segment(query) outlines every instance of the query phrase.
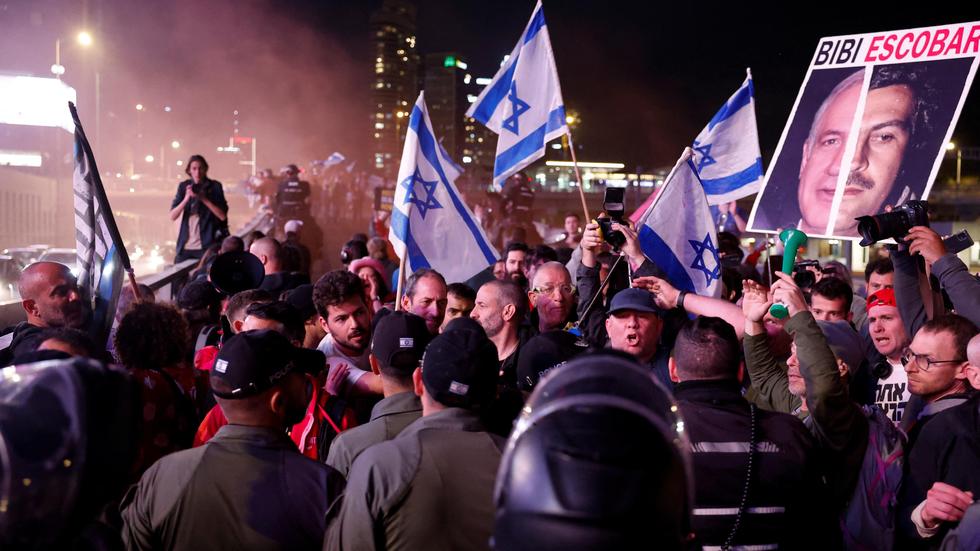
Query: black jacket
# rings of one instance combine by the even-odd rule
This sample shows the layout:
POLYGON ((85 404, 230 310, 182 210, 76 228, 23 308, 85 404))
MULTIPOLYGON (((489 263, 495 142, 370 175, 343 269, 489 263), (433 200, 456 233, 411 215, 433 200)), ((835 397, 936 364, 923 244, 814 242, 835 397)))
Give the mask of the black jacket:
MULTIPOLYGON (((176 251, 178 255, 183 251, 188 239, 188 220, 191 215, 196 213, 199 217, 199 227, 201 242, 201 249, 206 250, 213 245, 218 244, 228 233, 227 219, 223 221, 216 216, 203 202, 192 199, 183 210, 176 246, 176 251)), ((213 180, 207 180, 204 190, 207 199, 228 215, 228 206, 221 183, 213 180)), ((173 209, 183 201, 186 194, 186 186, 193 181, 189 179, 184 181, 179 184, 170 208, 173 209)))
MULTIPOLYGON (((823 528, 832 526, 836 521, 834 511, 827 507, 812 438, 802 422, 790 415, 755 408, 756 436, 748 498, 739 529, 732 544, 743 546, 778 544, 780 549, 828 549, 826 539, 833 531, 823 528)), ((724 544, 735 522, 746 482, 748 470, 751 416, 750 405, 743 397, 738 381, 689 381, 680 383, 674 388, 691 447, 695 491, 693 524, 699 545, 720 546, 724 544)))
POLYGON ((908 455, 907 472, 899 498, 899 526, 905 539, 904 546, 910 548, 937 548, 946 532, 957 525, 945 522, 939 534, 928 540, 921 540, 910 520, 911 513, 926 497, 926 492, 937 482, 943 482, 964 491, 972 491, 975 496, 980 496, 980 392, 966 402, 937 414, 921 430, 916 444, 908 455))
POLYGON ((42 328, 25 322, 21 322, 16 325, 5 329, 0 335, 0 367, 11 365, 14 358, 28 352, 33 352, 40 344, 40 340, 42 328))

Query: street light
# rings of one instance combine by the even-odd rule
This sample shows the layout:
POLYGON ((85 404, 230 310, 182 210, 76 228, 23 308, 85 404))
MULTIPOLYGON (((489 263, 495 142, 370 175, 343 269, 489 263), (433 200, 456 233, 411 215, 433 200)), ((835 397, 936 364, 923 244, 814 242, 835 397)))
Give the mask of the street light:
POLYGON ((176 150, 180 148, 180 142, 176 140, 173 140, 171 143, 171 147, 176 150))
POLYGON ((143 104, 139 103, 135 105, 135 107, 137 111, 142 111, 144 108, 143 104))
MULTIPOLYGON (((57 38, 55 46, 55 63, 51 67, 51 71, 59 80, 65 72, 65 68, 61 63, 61 38, 57 38)), ((80 31, 77 36, 77 42, 84 47, 90 47, 93 43, 93 37, 88 31, 80 31)))
POLYGON ((147 163, 151 163, 154 162, 155 159, 153 155, 149 154, 147 155, 146 155, 144 159, 147 163))
POLYGON ((957 188, 959 188, 961 181, 962 150, 956 146, 955 142, 948 142, 945 146, 947 151, 956 151, 956 176, 955 183, 957 188))

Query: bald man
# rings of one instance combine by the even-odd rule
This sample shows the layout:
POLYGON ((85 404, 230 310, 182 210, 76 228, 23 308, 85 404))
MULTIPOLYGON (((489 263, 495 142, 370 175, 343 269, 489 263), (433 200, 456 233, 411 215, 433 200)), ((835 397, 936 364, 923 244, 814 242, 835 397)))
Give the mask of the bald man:
POLYGON ((568 322, 572 321, 572 317, 576 303, 575 288, 572 284, 570 274, 564 265, 559 262, 552 261, 541 265, 535 272, 528 295, 529 302, 534 308, 531 317, 532 327, 537 329, 540 333, 563 329, 568 322))
POLYGON ((265 276, 259 288, 268 291, 274 298, 278 299, 281 293, 303 284, 310 283, 309 278, 298 273, 285 271, 283 252, 283 247, 276 239, 269 237, 264 237, 254 241, 249 248, 249 252, 260 259, 264 269, 265 276))
POLYGON ((51 327, 80 328, 85 322, 85 312, 79 293, 76 280, 66 265, 53 262, 37 262, 23 269, 18 281, 18 288, 27 320, 4 330, 0 337, 0 365, 9 365, 15 356, 35 350, 40 343, 39 339, 41 329, 51 327))

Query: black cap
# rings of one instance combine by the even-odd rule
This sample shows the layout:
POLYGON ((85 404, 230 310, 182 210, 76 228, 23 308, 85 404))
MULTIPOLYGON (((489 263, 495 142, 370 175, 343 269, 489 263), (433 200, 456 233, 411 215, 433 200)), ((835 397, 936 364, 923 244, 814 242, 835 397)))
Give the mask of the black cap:
POLYGON ((425 320, 419 316, 402 311, 394 311, 381 318, 373 330, 373 334, 371 346, 372 353, 380 364, 382 369, 393 369, 405 372, 409 374, 418 366, 431 339, 431 335, 426 327, 425 320))
POLYGON ((202 280, 194 280, 186 284, 180 291, 178 297, 177 304, 179 308, 187 310, 201 310, 216 306, 221 303, 221 295, 211 282, 202 280))
POLYGON ((260 260, 254 255, 246 251, 233 251, 217 255, 209 271, 209 278, 216 288, 227 295, 233 295, 242 291, 259 288, 264 278, 264 268, 260 260))
POLYGON ((294 347, 287 337, 275 331, 267 330, 254 330, 237 334, 223 344, 210 374, 212 381, 212 391, 216 396, 227 399, 243 398, 256 395, 274 386, 283 377, 292 371, 315 374, 324 369, 326 361, 324 354, 316 350, 294 347), (219 380, 232 391, 220 392, 214 389, 214 380, 219 380))
POLYGON ((564 364, 586 350, 587 346, 580 343, 577 337, 565 331, 549 331, 535 336, 528 340, 520 350, 516 370, 518 387, 525 391, 531 391, 545 373, 564 364))
POLYGON ((308 320, 317 313, 315 305, 313 301, 313 284, 303 284, 284 292, 284 296, 283 300, 297 309, 304 320, 308 320))
POLYGON ((460 317, 451 321, 443 332, 430 342, 424 354, 422 376, 426 390, 438 403, 451 407, 474 408, 487 403, 494 396, 499 365, 496 347, 489 339, 480 324, 470 318, 460 317))
POLYGON ((611 314, 624 310, 631 310, 662 315, 662 310, 656 305, 653 294, 645 289, 635 288, 630 288, 619 291, 612 299, 608 313, 611 314))

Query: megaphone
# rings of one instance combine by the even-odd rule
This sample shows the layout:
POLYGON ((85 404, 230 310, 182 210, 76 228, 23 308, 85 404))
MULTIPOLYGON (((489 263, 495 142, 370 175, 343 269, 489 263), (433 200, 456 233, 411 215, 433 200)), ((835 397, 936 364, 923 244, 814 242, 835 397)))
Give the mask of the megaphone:
MULTIPOLYGON (((808 238, 806 234, 799 230, 790 228, 782 231, 779 236, 780 240, 784 243, 784 252, 782 262, 782 273, 791 274, 796 260, 798 248, 806 244, 808 238)), ((774 303, 769 310, 770 314, 777 319, 782 319, 788 316, 789 313, 787 307, 781 303, 774 303)))

